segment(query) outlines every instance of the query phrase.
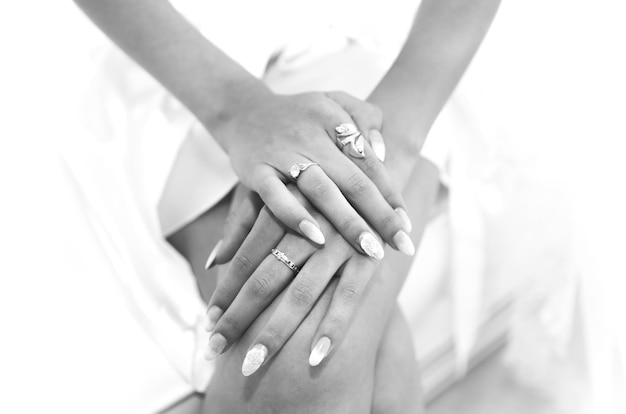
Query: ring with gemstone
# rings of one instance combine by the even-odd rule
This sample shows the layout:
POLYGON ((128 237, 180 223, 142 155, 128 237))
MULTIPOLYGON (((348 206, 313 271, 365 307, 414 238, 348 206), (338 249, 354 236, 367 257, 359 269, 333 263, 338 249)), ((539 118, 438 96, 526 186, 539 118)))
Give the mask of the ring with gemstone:
POLYGON ((297 265, 287 257, 285 253, 277 249, 273 248, 274 249, 271 249, 272 254, 281 262, 287 266, 290 269, 296 273, 298 273, 299 269, 297 265))
POLYGON ((296 163, 291 166, 289 170, 289 173, 291 177, 296 181, 300 174, 308 168, 313 165, 320 165, 317 163, 312 162, 310 163, 296 163))
POLYGON ((364 139, 362 135, 355 125, 350 123, 343 123, 335 128, 337 143, 341 149, 350 143, 349 155, 356 158, 365 158, 364 149, 364 139))

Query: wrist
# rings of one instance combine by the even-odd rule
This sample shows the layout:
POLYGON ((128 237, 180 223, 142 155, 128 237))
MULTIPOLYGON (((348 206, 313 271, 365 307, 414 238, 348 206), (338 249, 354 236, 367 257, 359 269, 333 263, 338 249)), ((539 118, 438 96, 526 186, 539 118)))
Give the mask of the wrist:
POLYGON ((212 97, 206 100, 211 101, 212 105, 208 103, 205 109, 198 118, 207 130, 211 131, 215 138, 225 150, 228 154, 233 140, 224 137, 232 137, 234 134, 224 133, 235 123, 237 119, 257 105, 261 105, 274 95, 263 82, 251 76, 243 79, 238 79, 228 80, 223 82, 217 97, 212 97))

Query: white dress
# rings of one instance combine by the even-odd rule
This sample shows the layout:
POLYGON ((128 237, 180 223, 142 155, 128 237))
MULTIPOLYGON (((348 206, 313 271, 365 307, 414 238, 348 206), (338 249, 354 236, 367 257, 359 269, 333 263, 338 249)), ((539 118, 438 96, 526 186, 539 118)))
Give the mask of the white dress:
MULTIPOLYGON (((546 42, 563 9, 594 20, 598 34, 624 26, 603 24, 606 17, 619 23, 618 15, 600 16, 601 6, 592 13, 582 4, 561 1, 545 13, 546 3, 504 3, 483 48, 429 137, 426 149, 448 175, 452 190, 449 215, 440 232, 427 231, 417 261, 436 256, 442 259, 425 271, 409 279, 401 300, 423 343, 442 331, 454 332, 458 373, 462 371, 480 336, 477 328, 498 305, 524 292, 511 359, 537 378, 548 366, 536 351, 563 349, 573 323, 576 291, 585 284, 583 314, 596 330, 590 333, 589 359, 598 361, 591 374, 599 408, 608 401, 607 393, 620 391, 607 380, 626 361, 625 336, 618 315, 623 315, 622 285, 614 277, 625 272, 615 235, 624 235, 623 202, 609 197, 622 184, 614 168, 623 164, 615 144, 623 141, 623 123, 599 111, 585 112, 575 105, 586 99, 569 99, 570 90, 584 77, 576 52, 581 47, 599 62, 600 34, 591 42, 571 24, 561 35, 565 39, 575 33, 576 46, 563 50, 561 42, 546 42), (600 140, 591 154, 596 169, 586 176, 573 165, 555 168, 560 160, 577 158, 562 151, 575 138, 600 140), (557 50, 569 58, 550 68, 551 79, 545 79, 546 65, 529 65, 538 59, 549 63, 557 50), (572 198, 584 201, 575 221, 569 216, 572 198), (572 171, 584 193, 570 190, 572 171), (541 26, 533 26, 530 44, 528 23, 542 15, 541 26), (602 208, 591 200, 612 200, 602 208), (607 259, 600 252, 601 247, 612 253, 607 259)), ((38 261, 44 288, 0 302, 13 305, 5 315, 27 327, 13 335, 20 340, 14 354, 28 350, 28 363, 2 370, 15 374, 3 389, 23 380, 28 386, 20 404, 37 402, 30 392, 37 389, 45 406, 69 412, 85 412, 65 400, 65 393, 84 393, 84 404, 101 401, 91 412, 155 412, 207 383, 212 368, 202 360, 204 308, 188 265, 164 240, 164 235, 183 225, 226 193, 236 180, 222 152, 189 114, 144 72, 102 38, 90 57, 93 78, 82 105, 81 126, 44 116, 47 125, 33 124, 31 112, 11 132, 32 129, 41 136, 36 142, 45 145, 49 133, 65 140, 62 150, 64 193, 42 191, 28 198, 33 206, 45 200, 68 200, 57 217, 66 227, 44 238, 51 245, 60 238, 68 261, 55 272, 38 261), (22 319, 11 310, 23 308, 22 301, 36 317, 22 319), (202 184, 195 187, 175 184, 191 176, 202 184), (46 316, 55 318, 55 323, 42 323, 46 316)), ((175 5, 211 39, 256 76, 263 76, 268 58, 282 52, 271 87, 283 92, 311 89, 346 89, 363 98, 388 66, 400 46, 417 4, 387 1, 377 7, 361 2, 313 2, 307 7, 300 2, 201 2, 177 1, 175 5), (364 78, 349 84, 322 71, 305 71, 345 48, 346 44, 357 45, 348 56, 373 62, 364 78), (243 37, 241 26, 255 35, 243 37)), ((52 25, 55 7, 50 5, 35 17, 53 40, 47 47, 72 62, 72 39, 97 30, 84 22, 68 28, 52 25)), ((623 97, 624 63, 612 59, 595 82, 623 97)), ((55 72, 71 88, 85 80, 84 67, 63 67, 55 72)), ((65 91, 47 86, 53 94, 44 113, 59 114, 53 104, 63 101, 65 91)), ((43 70, 60 62, 26 59, 22 50, 14 56, 43 70)), ((590 88, 579 92, 591 102, 603 102, 607 97, 590 88)), ((31 148, 30 160, 50 162, 50 158, 31 148)), ((579 144, 576 155, 590 156, 588 146, 579 144)), ((38 172, 33 182, 49 182, 52 178, 38 172)), ((38 213, 27 210, 6 217, 19 217, 38 213)), ((614 50, 618 50, 620 36, 612 35, 614 50)), ((14 295, 15 289, 2 289, 2 295, 14 295)), ((15 199, 28 196, 22 188, 15 199)), ((32 43, 41 48, 40 34, 32 43)))

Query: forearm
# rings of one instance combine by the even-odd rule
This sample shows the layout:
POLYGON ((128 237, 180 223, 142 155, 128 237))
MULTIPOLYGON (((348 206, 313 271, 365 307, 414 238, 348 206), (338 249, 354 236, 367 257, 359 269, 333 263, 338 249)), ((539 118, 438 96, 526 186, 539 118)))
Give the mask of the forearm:
POLYGON ((387 164, 391 174, 402 185, 406 184, 407 172, 414 163, 426 137, 433 123, 462 76, 482 41, 496 13, 500 0, 423 0, 418 11, 408 38, 404 46, 392 67, 367 100, 381 107, 385 117, 384 134, 387 146, 387 164))
MULTIPOLYGON (((165 0, 74 0, 103 32, 109 36, 115 43, 181 101, 207 128, 221 122, 236 113, 238 107, 250 92, 270 93, 263 83, 254 77, 210 42, 165 0)), ((224 147, 228 144, 220 142, 224 147)))

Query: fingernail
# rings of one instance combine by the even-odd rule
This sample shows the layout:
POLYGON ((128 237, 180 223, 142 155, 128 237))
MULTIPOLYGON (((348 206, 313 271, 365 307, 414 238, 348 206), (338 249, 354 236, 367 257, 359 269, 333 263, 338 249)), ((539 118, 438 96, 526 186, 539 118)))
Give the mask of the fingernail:
POLYGON ((323 234, 319 228, 314 224, 310 221, 305 219, 300 222, 299 227, 302 233, 312 241, 317 244, 323 245, 325 243, 325 239, 323 234))
POLYGON ((376 259, 381 260, 384 256, 384 250, 382 246, 377 239, 372 233, 368 232, 362 232, 358 239, 358 244, 367 255, 376 259))
POLYGON ((242 374, 245 376, 249 376, 256 372, 263 363, 268 353, 268 349, 264 345, 260 344, 255 344, 247 353, 245 357, 244 361, 242 365, 242 374))
POLYGON ((211 267, 212 267, 214 261, 221 246, 222 242, 222 240, 220 240, 213 249, 210 254, 205 264, 205 270, 211 267))
POLYGON ((223 352, 227 344, 227 341, 224 336, 218 333, 215 333, 210 337, 208 347, 205 353, 205 358, 209 361, 213 360, 219 355, 223 352))
POLYGON ((331 343, 330 339, 325 336, 319 339, 315 346, 312 350, 309 359, 309 366, 317 366, 327 355, 329 351, 331 343))
POLYGON ((219 307, 215 306, 211 306, 211 307, 207 309, 206 316, 205 331, 212 331, 220 318, 224 312, 219 307))
POLYGON ((380 161, 384 162, 386 154, 386 147, 381 133, 377 129, 373 129, 369 131, 368 136, 370 140, 370 143, 375 154, 380 161))
POLYGON ((406 232, 400 230, 394 235, 393 240, 395 245, 399 251, 409 256, 413 256, 415 253, 415 248, 411 240, 406 232))
POLYGON ((410 219, 408 215, 404 209, 400 207, 394 209, 401 220, 403 224, 404 229, 408 232, 412 232, 412 224, 410 219))

